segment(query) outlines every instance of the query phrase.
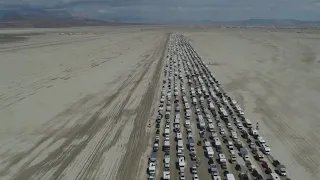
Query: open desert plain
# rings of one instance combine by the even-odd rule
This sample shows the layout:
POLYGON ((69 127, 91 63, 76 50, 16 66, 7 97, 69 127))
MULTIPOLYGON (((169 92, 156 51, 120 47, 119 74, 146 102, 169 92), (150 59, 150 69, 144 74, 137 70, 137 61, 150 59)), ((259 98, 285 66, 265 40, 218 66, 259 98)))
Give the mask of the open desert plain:
MULTIPOLYGON (((169 107, 167 93, 170 93, 168 82, 171 65, 173 78, 176 70, 182 76, 180 79, 172 78, 172 92, 177 84, 180 98, 175 99, 182 104, 184 86, 190 106, 192 97, 189 92, 198 80, 188 87, 187 80, 188 73, 192 73, 194 67, 204 74, 211 72, 227 95, 236 101, 242 109, 245 117, 251 120, 254 129, 259 122, 259 136, 264 139, 271 149, 270 154, 265 153, 262 161, 254 159, 256 152, 252 152, 247 141, 243 137, 239 138, 244 146, 249 152, 249 158, 262 179, 270 179, 271 175, 260 165, 264 160, 275 173, 278 168, 272 164, 275 158, 286 167, 286 175, 280 179, 315 180, 320 179, 319 169, 320 161, 320 32, 297 32, 290 30, 238 29, 140 26, 124 27, 96 27, 57 29, 0 30, 0 179, 35 180, 84 180, 95 179, 100 180, 162 179, 166 171, 162 147, 157 150, 156 171, 150 175, 150 157, 153 151, 156 137, 160 147, 166 139, 162 134, 167 127, 164 116, 160 117, 161 124, 156 122, 159 107, 169 107), (197 61, 188 56, 187 48, 194 49, 201 60, 197 61), (175 47, 185 40, 191 46, 186 48, 175 47), (184 36, 174 36, 177 31, 184 36), (179 54, 181 49, 182 54, 179 59, 175 54, 179 54), (163 95, 166 102, 160 102, 163 95)), ((196 173, 189 171, 193 164, 189 150, 187 135, 188 128, 183 124, 187 122, 184 111, 186 107, 181 109, 181 126, 172 126, 175 116, 171 115, 169 123, 171 147, 169 153, 171 163, 169 170, 171 179, 181 179, 181 167, 175 167, 176 157, 176 131, 181 132, 184 140, 185 178, 191 180, 197 174, 200 179, 214 179, 213 172, 208 172, 211 166, 205 151, 198 143, 195 149, 199 163, 196 173)), ((208 119, 212 118, 218 139, 224 139, 220 128, 225 126, 226 134, 231 135, 232 128, 240 136, 243 131, 249 132, 251 128, 235 125, 230 114, 230 128, 227 120, 218 121, 211 113, 205 123, 210 124, 208 119)), ((238 153, 236 163, 228 162, 227 170, 239 180, 241 171, 235 170, 235 164, 241 164, 243 173, 247 173, 249 179, 258 179, 238 153)), ((198 127, 191 125, 190 129, 196 142, 209 139, 209 130, 207 138, 200 137, 198 127)), ((213 145, 215 156, 222 152, 229 158, 231 154, 227 149, 228 145, 222 142, 220 150, 213 145)), ((198 105, 191 106, 191 124, 197 124, 196 112, 198 105)), ((225 180, 224 171, 217 161, 218 175, 225 180)), ((237 143, 234 138, 226 136, 227 140, 237 143)), ((210 81, 209 75, 201 78, 205 81, 210 81)), ((207 90, 217 85, 208 83, 207 90)), ((220 104, 220 100, 212 101, 215 105, 220 104)), ((263 147, 257 142, 258 152, 263 147)), ((173 105, 169 112, 176 113, 173 105)), ((198 95, 197 99, 200 103, 202 96, 198 95)), ((205 104, 202 109, 210 108, 205 104)))

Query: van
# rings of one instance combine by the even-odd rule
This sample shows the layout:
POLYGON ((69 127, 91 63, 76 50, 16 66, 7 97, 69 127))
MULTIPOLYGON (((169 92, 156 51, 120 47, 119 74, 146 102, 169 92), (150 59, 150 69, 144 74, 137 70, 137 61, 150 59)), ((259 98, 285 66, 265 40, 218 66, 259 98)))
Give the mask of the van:
POLYGON ((213 123, 209 123, 208 126, 208 128, 210 132, 214 132, 214 127, 213 123))
POLYGON ((190 124, 190 120, 186 120, 185 123, 186 127, 190 127, 191 123, 190 124))
POLYGON ((177 144, 178 149, 184 150, 182 149, 184 149, 183 140, 181 139, 182 140, 178 140, 178 146, 177 144))
POLYGON ((269 155, 271 150, 268 145, 264 144, 262 144, 262 149, 265 154, 269 155))
POLYGON ((280 179, 279 175, 275 173, 271 173, 270 176, 271 176, 271 180, 280 180, 280 179))
POLYGON ((155 175, 156 173, 156 162, 150 162, 149 165, 148 169, 149 175, 155 175))

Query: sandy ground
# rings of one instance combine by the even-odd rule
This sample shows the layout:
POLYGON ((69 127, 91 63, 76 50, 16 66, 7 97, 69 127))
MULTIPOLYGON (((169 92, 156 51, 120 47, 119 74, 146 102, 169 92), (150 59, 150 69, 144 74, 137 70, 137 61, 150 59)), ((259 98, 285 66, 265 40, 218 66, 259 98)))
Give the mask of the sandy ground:
MULTIPOLYGON (((154 131, 148 127, 149 119, 153 118, 157 100, 164 52, 169 31, 184 31, 184 29, 163 29, 152 28, 142 31, 140 27, 128 28, 99 28, 82 29, 51 29, 44 32, 39 30, 12 30, 11 34, 23 34, 11 42, 7 36, 0 47, 0 179, 141 179, 145 177, 147 156, 150 152, 148 145, 154 131), (58 35, 59 32, 79 32, 87 32, 81 35, 58 35), (34 32, 38 35, 27 35, 34 32)), ((286 165, 292 179, 319 179, 320 151, 319 115, 320 105, 319 61, 320 44, 319 33, 268 32, 260 30, 223 30, 219 29, 205 30, 188 29, 186 35, 191 38, 191 43, 202 57, 204 62, 210 62, 209 67, 228 92, 240 102, 247 116, 254 122, 259 122, 262 135, 270 145, 274 156, 286 165)), ((1 29, 0 33, 9 33, 1 29)))
POLYGON ((312 33, 274 32, 270 32, 258 30, 209 30, 206 32, 195 32, 185 34, 191 39, 191 43, 202 57, 203 61, 208 63, 210 69, 225 88, 227 92, 239 102, 244 109, 246 117, 250 118, 254 123, 259 122, 260 132, 270 145, 272 150, 271 154, 285 164, 288 168, 289 176, 295 179, 320 179, 319 171, 320 159, 320 141, 319 122, 320 116, 318 112, 320 111, 320 85, 319 81, 320 73, 320 34, 312 33))
POLYGON ((146 171, 139 167, 139 163, 146 165, 141 156, 146 157, 145 152, 151 131, 147 129, 147 123, 153 112, 153 99, 157 97, 157 88, 161 72, 157 67, 161 66, 168 35, 164 32, 142 32, 132 29, 126 30, 120 29, 111 31, 107 29, 105 34, 68 36, 69 35, 45 34, 29 37, 28 41, 22 41, 2 44, 0 48, 1 63, 0 68, 0 159, 0 173, 1 179, 132 179, 141 179, 138 170, 142 170, 144 175, 146 171))

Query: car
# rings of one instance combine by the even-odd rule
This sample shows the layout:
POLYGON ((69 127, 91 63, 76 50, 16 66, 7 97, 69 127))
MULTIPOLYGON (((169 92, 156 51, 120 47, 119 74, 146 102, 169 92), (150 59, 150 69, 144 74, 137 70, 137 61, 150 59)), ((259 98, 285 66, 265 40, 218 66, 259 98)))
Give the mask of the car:
POLYGON ((272 164, 276 167, 281 164, 278 160, 274 160, 272 164))
POLYGON ((180 180, 185 180, 186 178, 185 177, 185 173, 184 172, 180 172, 180 176, 179 174, 180 180))
POLYGON ((266 169, 269 168, 268 163, 266 161, 262 161, 262 162, 261 166, 266 169))
POLYGON ((199 180, 198 174, 193 174, 193 180, 199 180))
POLYGON ((195 155, 191 155, 191 160, 193 161, 197 161, 197 156, 195 155))

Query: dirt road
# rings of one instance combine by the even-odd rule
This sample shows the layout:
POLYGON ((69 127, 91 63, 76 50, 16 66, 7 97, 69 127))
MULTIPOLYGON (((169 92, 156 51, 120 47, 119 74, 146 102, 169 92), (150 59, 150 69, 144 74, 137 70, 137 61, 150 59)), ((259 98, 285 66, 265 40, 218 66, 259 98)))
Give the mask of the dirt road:
POLYGON ((153 132, 148 128, 147 124, 155 107, 154 102, 158 95, 158 82, 161 75, 161 69, 156 67, 162 66, 168 35, 164 32, 142 33, 138 31, 133 33, 107 34, 63 38, 57 35, 48 35, 54 43, 42 42, 40 37, 35 37, 26 44, 0 48, 0 57, 7 57, 1 63, 1 109, 0 170, 0 179, 135 179, 139 179, 139 175, 145 173, 138 173, 140 160, 144 158, 148 143, 148 139, 153 132), (8 71, 4 68, 14 68, 8 71))

